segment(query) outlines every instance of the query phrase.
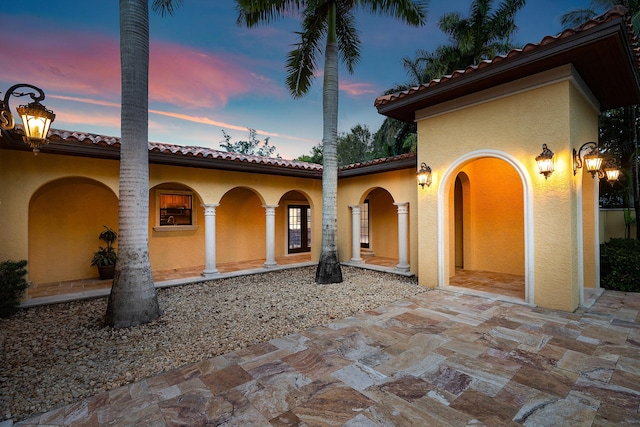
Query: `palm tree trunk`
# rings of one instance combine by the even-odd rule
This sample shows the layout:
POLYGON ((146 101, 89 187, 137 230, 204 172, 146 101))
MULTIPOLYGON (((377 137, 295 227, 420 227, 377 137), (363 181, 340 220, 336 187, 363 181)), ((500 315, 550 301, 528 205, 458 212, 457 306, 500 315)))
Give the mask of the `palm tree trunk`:
POLYGON ((632 113, 632 119, 631 126, 633 130, 633 151, 631 165, 631 174, 632 186, 633 200, 636 222, 636 239, 640 240, 640 182, 638 162, 639 158, 638 143, 638 126, 637 121, 638 105, 631 106, 632 113))
POLYGON ((338 100, 338 47, 336 41, 336 5, 332 3, 329 16, 325 62, 323 90, 323 176, 322 180, 323 194, 322 233, 322 244, 320 257, 316 273, 316 282, 320 284, 337 283, 342 282, 342 274, 338 256, 337 243, 337 134, 338 100))
POLYGON ((121 132, 119 199, 119 232, 120 236, 115 274, 106 314, 106 324, 117 328, 127 327, 149 322, 159 317, 161 314, 151 273, 148 249, 148 217, 149 213, 148 162, 148 80, 149 58, 149 23, 148 0, 120 0, 120 39, 122 83, 121 132))

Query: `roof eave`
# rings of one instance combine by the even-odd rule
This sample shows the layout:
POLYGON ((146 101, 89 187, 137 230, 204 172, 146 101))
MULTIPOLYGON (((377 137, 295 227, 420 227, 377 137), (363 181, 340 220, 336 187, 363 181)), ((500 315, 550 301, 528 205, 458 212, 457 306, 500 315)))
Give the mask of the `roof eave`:
POLYGON ((417 164, 417 157, 415 156, 410 156, 396 160, 351 168, 347 168, 339 169, 338 174, 338 178, 344 178, 368 175, 370 174, 400 170, 412 168, 415 169, 417 164))
MULTIPOLYGON (((475 92, 493 87, 561 65, 561 55, 579 47, 587 47, 599 43, 605 44, 613 37, 618 47, 617 58, 625 63, 625 69, 632 72, 626 82, 633 90, 626 98, 634 102, 623 101, 628 105, 640 102, 640 80, 638 76, 638 69, 629 41, 625 17, 619 17, 567 36, 557 39, 547 44, 541 44, 528 51, 522 51, 512 57, 507 56, 478 68, 452 77, 431 87, 426 87, 376 106, 379 113, 409 123, 415 121, 415 111, 475 92)), ((606 109, 621 106, 610 102, 602 102, 606 109)))
POLYGON ((284 176, 306 178, 321 179, 323 171, 299 168, 287 168, 279 166, 245 161, 222 159, 200 156, 181 156, 170 153, 166 153, 154 151, 149 151, 149 162, 152 164, 161 164, 173 166, 201 168, 227 171, 284 176))
MULTIPOLYGON (((177 166, 261 174, 317 179, 321 179, 322 175, 321 170, 286 167, 243 161, 220 159, 202 156, 193 156, 177 155, 173 153, 164 153, 151 150, 149 154, 149 163, 177 166)), ((42 154, 47 154, 73 156, 111 160, 120 160, 120 147, 115 145, 76 142, 72 143, 64 142, 64 140, 54 140, 39 148, 42 154)), ((12 140, 2 136, 0 140, 0 148, 27 152, 33 150, 21 141, 12 140)))

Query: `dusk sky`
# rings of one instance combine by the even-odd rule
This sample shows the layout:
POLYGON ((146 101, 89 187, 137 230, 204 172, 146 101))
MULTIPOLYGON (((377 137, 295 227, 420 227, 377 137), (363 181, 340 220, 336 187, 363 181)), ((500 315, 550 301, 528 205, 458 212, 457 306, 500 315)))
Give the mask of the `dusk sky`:
MULTIPOLYGON (((256 129, 261 140, 268 136, 282 157, 290 159, 309 152, 322 138, 322 77, 316 78, 309 95, 293 100, 285 86, 285 61, 300 24, 296 18, 284 18, 266 26, 248 29, 236 25, 235 2, 230 0, 185 0, 173 16, 162 17, 150 11, 149 137, 151 141, 220 149, 224 130, 235 140, 247 139, 247 127, 256 129)), ((117 1, 56 0, 32 0, 28 1, 3 1, 0 13, 2 48, 0 55, 0 96, 14 83, 28 83, 43 88, 47 97, 42 103, 57 114, 52 128, 114 136, 120 136, 119 10, 117 1)), ((402 57, 414 57, 417 49, 431 50, 447 41, 437 27, 438 18, 446 12, 458 11, 468 16, 470 0, 450 0, 446 2, 432 1, 426 26, 419 28, 408 27, 386 16, 372 16, 362 10, 356 15, 362 43, 361 60, 352 76, 340 67, 339 132, 347 132, 357 124, 367 125, 372 132, 376 132, 384 119, 373 106, 374 99, 386 90, 408 80, 402 65, 402 57)), ((546 36, 561 32, 560 16, 568 11, 589 6, 589 0, 529 0, 515 19, 519 29, 515 37, 516 44, 536 43, 546 36)), ((14 115, 16 105, 29 98, 11 98, 10 104, 14 115)))

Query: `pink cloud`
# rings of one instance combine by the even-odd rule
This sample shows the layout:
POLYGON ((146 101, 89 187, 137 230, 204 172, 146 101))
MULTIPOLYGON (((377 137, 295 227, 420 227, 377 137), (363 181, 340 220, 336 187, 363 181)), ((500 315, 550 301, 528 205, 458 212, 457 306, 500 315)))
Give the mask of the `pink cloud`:
MULTIPOLYGON (((29 82, 40 87, 47 93, 58 92, 80 94, 91 96, 100 95, 107 98, 119 98, 119 50, 118 43, 107 37, 97 34, 76 34, 66 31, 54 30, 51 34, 37 27, 31 29, 29 37, 24 37, 22 32, 17 27, 6 30, 7 41, 3 45, 4 52, 11 61, 3 61, 2 72, 4 81, 29 82)), ((15 24, 9 23, 10 27, 15 24)))
MULTIPOLYGON (((98 33, 82 33, 50 27, 33 27, 29 37, 24 37, 20 27, 10 21, 2 28, 7 37, 3 41, 3 56, 12 60, 3 61, 0 80, 11 82, 29 82, 42 88, 48 95, 54 93, 81 97, 100 98, 119 103, 120 95, 120 70, 119 41, 117 37, 98 33)), ((269 77, 256 73, 251 67, 236 65, 241 62, 248 63, 246 58, 240 61, 232 55, 198 51, 175 44, 151 41, 150 49, 149 96, 150 102, 172 104, 181 109, 191 109, 200 108, 215 109, 223 107, 231 98, 252 93, 273 96, 284 93, 281 85, 274 83, 269 77)))
POLYGON ((120 113, 118 109, 111 112, 105 111, 101 111, 99 115, 94 112, 75 108, 71 109, 64 107, 55 107, 56 118, 64 119, 64 125, 58 123, 58 121, 54 121, 52 128, 68 128, 70 123, 73 127, 67 130, 87 129, 94 126, 109 127, 120 129, 120 113))
POLYGON ((273 95, 281 90, 271 79, 239 66, 231 55, 218 55, 186 49, 182 46, 168 43, 152 43, 150 58, 150 100, 178 105, 184 108, 219 108, 225 105, 231 97, 250 93, 269 94, 273 95))
POLYGON ((111 107, 120 108, 121 104, 114 102, 106 101, 98 99, 93 99, 81 97, 77 97, 60 95, 50 95, 49 98, 58 99, 66 101, 80 102, 95 105, 111 107))
MULTIPOLYGON (((358 97, 364 95, 375 95, 379 94, 379 90, 376 89, 373 84, 369 83, 357 83, 349 82, 348 80, 340 79, 339 84, 339 90, 345 93, 351 97, 358 97)), ((322 80, 325 72, 321 69, 314 70, 314 75, 315 79, 314 84, 322 85, 322 80)))
POLYGON ((344 92, 348 95, 354 97, 358 97, 364 95, 378 94, 378 90, 370 83, 355 83, 344 81, 340 81, 340 90, 344 92))

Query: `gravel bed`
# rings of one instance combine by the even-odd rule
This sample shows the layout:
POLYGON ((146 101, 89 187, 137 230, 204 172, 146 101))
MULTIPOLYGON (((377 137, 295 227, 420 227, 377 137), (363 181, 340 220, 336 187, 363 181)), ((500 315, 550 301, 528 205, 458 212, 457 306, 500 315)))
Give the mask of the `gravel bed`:
POLYGON ((264 274, 232 278, 158 290, 158 298, 164 313, 158 320, 148 324, 118 330, 102 325, 107 302, 106 298, 65 303, 24 309, 10 319, 0 319, 0 419, 18 420, 184 365, 213 357, 359 313, 426 291, 415 279, 367 270, 343 267, 344 283, 321 285, 314 284, 315 266, 264 274))

